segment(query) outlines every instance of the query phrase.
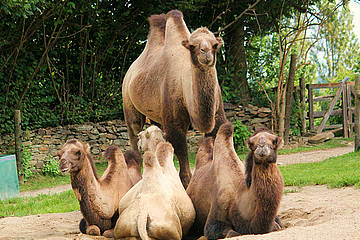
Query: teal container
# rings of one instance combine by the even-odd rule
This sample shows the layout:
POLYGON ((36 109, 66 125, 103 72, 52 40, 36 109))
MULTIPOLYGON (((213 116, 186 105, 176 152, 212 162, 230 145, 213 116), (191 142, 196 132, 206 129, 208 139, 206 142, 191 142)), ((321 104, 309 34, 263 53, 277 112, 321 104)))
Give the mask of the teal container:
POLYGON ((19 194, 19 188, 17 172, 16 159, 15 155, 6 155, 4 156, 0 156, 0 199, 3 200, 10 198, 17 197, 19 194))

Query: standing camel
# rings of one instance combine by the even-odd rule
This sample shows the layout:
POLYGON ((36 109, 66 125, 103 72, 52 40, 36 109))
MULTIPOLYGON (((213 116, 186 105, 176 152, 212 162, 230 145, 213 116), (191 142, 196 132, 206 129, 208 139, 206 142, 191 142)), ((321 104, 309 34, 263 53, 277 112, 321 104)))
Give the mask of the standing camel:
POLYGON ((190 34, 180 11, 173 10, 166 14, 153 15, 149 18, 150 30, 145 48, 139 57, 133 62, 125 76, 122 87, 123 105, 125 118, 132 149, 137 149, 137 135, 143 128, 145 117, 161 125, 165 135, 165 139, 172 144, 180 165, 180 177, 185 189, 191 178, 186 141, 186 134, 190 126, 210 136, 215 136, 219 127, 226 119, 224 112, 222 99, 215 66, 216 62, 216 53, 223 43, 221 37, 216 37, 205 27, 199 28, 190 34))

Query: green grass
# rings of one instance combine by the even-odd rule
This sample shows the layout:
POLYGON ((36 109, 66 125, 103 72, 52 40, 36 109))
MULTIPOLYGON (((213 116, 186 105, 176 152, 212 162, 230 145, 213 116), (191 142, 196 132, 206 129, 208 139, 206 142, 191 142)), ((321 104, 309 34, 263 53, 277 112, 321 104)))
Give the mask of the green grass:
POLYGON ((5 217, 12 216, 22 216, 38 214, 51 213, 71 212, 79 209, 79 204, 72 190, 52 195, 45 195, 43 194, 36 197, 32 197, 16 198, 0 201, 0 215, 5 217))
POLYGON ((331 187, 340 187, 351 186, 360 187, 360 152, 355 153, 349 153, 341 156, 330 158, 321 162, 308 163, 304 164, 296 164, 285 166, 280 167, 284 180, 286 186, 296 186, 300 187, 306 185, 327 185, 331 187))

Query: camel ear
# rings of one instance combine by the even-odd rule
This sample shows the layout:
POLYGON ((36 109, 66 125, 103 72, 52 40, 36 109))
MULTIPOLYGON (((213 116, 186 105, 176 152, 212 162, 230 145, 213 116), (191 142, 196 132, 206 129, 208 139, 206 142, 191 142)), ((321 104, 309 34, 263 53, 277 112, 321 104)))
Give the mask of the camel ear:
POLYGON ((252 138, 251 138, 247 141, 248 147, 251 151, 253 151, 255 150, 255 145, 252 138))
POLYGON ((219 50, 223 44, 223 41, 221 37, 216 37, 216 39, 218 43, 214 45, 216 45, 216 46, 215 50, 219 50))
POLYGON ((150 134, 151 133, 147 132, 146 131, 145 136, 148 140, 150 138, 150 134))
POLYGON ((276 137, 276 138, 273 142, 274 147, 275 145, 276 150, 280 149, 283 145, 283 139, 280 137, 276 137))
POLYGON ((192 50, 190 51, 194 50, 195 46, 191 44, 190 44, 189 40, 183 40, 182 43, 183 46, 189 50, 192 50))

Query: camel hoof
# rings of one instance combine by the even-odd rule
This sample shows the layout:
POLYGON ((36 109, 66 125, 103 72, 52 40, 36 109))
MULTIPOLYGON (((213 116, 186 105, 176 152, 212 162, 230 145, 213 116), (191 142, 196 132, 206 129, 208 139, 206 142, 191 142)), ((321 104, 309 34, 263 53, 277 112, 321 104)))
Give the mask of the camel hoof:
POLYGON ((109 230, 104 231, 103 236, 107 238, 114 238, 114 233, 113 229, 109 229, 109 230))
POLYGON ((90 225, 86 230, 86 234, 96 236, 100 236, 100 231, 99 227, 98 227, 95 225, 90 225))
POLYGON ((228 231, 228 233, 226 234, 226 238, 239 236, 240 234, 237 232, 233 230, 232 230, 228 231))

